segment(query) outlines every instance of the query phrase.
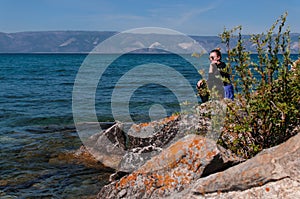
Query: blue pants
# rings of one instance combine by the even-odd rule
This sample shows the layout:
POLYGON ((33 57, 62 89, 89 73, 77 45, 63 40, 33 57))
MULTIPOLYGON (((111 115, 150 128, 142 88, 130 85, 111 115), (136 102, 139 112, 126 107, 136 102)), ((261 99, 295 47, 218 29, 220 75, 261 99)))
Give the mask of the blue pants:
POLYGON ((228 98, 229 99, 234 100, 234 90, 232 84, 231 84, 224 86, 224 90, 225 94, 224 98, 228 98))

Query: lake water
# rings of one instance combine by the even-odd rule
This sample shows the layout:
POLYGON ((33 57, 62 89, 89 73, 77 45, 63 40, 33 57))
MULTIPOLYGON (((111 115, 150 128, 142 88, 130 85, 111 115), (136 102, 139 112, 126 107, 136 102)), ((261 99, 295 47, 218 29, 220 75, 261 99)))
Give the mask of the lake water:
MULTIPOLYGON (((64 161, 52 161, 62 154, 78 149, 82 144, 74 125, 72 103, 72 94, 75 81, 81 66, 88 56, 84 54, 0 54, 0 140, 1 156, 0 163, 1 167, 0 176, 0 198, 71 198, 88 196, 97 194, 103 185, 107 184, 111 171, 103 168, 89 168, 81 164, 77 164, 64 161)), ((178 55, 162 54, 129 54, 118 57, 110 62, 115 55, 97 55, 97 61, 108 65, 98 81, 97 90, 95 94, 95 106, 98 122, 114 121, 115 117, 122 118, 123 111, 117 117, 115 112, 123 108, 123 101, 115 97, 115 107, 111 106, 112 96, 127 95, 129 114, 135 123, 149 121, 160 118, 182 110, 179 98, 183 95, 178 93, 185 90, 185 86, 191 86, 193 89, 200 76, 196 70, 209 65, 206 56, 203 60, 186 55, 189 61, 178 55), (146 76, 151 76, 150 82, 145 80, 146 76), (127 76, 135 68, 140 68, 127 76), (144 72, 145 68, 151 69, 144 72), (162 69, 165 65, 167 70, 162 69), (135 86, 135 90, 130 89, 135 86)), ((87 74, 86 79, 94 78, 92 74, 87 74)))

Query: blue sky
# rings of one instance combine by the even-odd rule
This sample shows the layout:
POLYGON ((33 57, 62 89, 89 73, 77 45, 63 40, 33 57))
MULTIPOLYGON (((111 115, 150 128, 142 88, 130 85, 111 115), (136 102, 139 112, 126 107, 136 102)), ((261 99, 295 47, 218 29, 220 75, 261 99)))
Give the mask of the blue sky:
POLYGON ((6 0, 0 0, 0 32, 40 31, 53 30, 91 30, 102 31, 106 30, 115 31, 123 31, 135 28, 148 27, 156 27, 169 28, 190 35, 217 35, 223 31, 224 27, 229 28, 239 25, 243 25, 243 34, 261 33, 267 30, 280 15, 287 11, 289 15, 286 23, 290 26, 291 32, 300 32, 300 19, 299 15, 300 7, 300 1, 298 0, 236 0, 215 0, 213 1, 191 0, 105 0, 6 0))

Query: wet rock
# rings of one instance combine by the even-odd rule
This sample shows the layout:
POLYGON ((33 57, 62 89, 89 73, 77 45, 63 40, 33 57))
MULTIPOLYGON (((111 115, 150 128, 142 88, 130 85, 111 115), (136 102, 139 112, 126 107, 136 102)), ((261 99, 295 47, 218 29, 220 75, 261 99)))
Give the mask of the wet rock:
POLYGON ((105 166, 100 162, 92 155, 88 152, 84 146, 82 146, 77 150, 75 151, 61 152, 57 154, 52 154, 48 161, 49 164, 54 165, 59 165, 72 164, 83 165, 88 168, 92 168, 97 169, 104 171, 108 171, 108 172, 112 173, 115 171, 105 166))
POLYGON ((122 124, 120 123, 116 123, 116 124, 104 131, 91 136, 87 142, 85 142, 84 148, 91 154, 95 157, 95 159, 102 163, 106 166, 114 169, 118 168, 119 163, 121 158, 122 158, 125 153, 126 145, 126 138, 124 133, 122 130, 122 124))

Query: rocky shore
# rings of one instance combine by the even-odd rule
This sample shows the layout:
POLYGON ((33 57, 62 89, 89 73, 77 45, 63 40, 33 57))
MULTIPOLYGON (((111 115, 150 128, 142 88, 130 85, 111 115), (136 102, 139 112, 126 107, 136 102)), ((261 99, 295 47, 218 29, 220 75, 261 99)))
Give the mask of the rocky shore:
MULTIPOLYGON (((195 113, 175 115, 153 122, 133 125, 127 133, 123 132, 126 124, 118 122, 111 127, 90 137, 87 143, 78 150, 77 155, 91 153, 97 161, 116 171, 110 178, 111 183, 103 187, 96 198, 300 198, 300 134, 297 134, 285 142, 277 146, 264 150, 251 159, 245 160, 220 146, 216 142, 214 138, 219 135, 209 135, 212 131, 211 113, 203 105, 198 107, 195 113)), ((221 113, 214 112, 215 116, 221 113)), ((295 131, 300 132, 296 127, 295 131)))

